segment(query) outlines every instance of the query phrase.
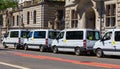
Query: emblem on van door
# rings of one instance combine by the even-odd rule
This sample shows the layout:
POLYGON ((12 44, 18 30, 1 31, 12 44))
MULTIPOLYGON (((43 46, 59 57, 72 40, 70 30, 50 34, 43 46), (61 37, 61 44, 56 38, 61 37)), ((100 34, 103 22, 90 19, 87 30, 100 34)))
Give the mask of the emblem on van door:
POLYGON ((117 43, 114 41, 112 41, 112 45, 115 45, 117 43))
POLYGON ((32 38, 32 41, 34 41, 34 38, 32 38))
POLYGON ((62 41, 65 43, 68 41, 66 39, 62 41))

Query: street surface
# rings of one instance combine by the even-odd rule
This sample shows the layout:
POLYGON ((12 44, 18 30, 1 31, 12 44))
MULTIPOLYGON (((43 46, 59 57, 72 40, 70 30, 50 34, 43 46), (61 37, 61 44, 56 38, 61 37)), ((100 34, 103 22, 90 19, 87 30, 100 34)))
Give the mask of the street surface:
POLYGON ((15 50, 10 48, 8 49, 4 49, 0 43, 0 69, 120 69, 120 57, 112 57, 98 58, 95 56, 85 55, 87 56, 77 56, 73 54, 75 53, 63 53, 55 54, 48 52, 40 52, 36 50, 26 50, 28 51, 22 50, 15 50))

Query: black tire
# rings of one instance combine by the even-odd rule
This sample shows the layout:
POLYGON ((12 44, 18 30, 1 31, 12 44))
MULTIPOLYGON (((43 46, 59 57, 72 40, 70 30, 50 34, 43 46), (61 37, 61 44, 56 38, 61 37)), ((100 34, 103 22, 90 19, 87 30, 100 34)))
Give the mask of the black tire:
POLYGON ((6 43, 3 43, 4 48, 8 48, 8 46, 6 46, 6 43))
POLYGON ((42 46, 40 46, 40 52, 44 52, 44 47, 42 46))
POLYGON ((26 43, 24 46, 24 50, 28 50, 28 45, 26 43))
POLYGON ((79 47, 78 47, 76 48, 75 49, 75 53, 77 56, 81 55, 81 52, 79 47))
POLYGON ((15 50, 18 49, 18 45, 16 44, 14 44, 14 48, 15 50))
POLYGON ((103 51, 101 49, 97 49, 96 52, 96 56, 99 57, 99 58, 104 56, 103 51))
POLYGON ((53 53, 55 54, 58 53, 58 48, 55 46, 53 49, 53 53))

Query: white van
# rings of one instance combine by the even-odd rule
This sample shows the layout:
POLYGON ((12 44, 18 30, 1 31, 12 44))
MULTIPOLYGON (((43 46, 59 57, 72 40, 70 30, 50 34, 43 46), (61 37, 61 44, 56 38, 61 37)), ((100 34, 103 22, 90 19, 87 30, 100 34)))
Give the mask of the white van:
POLYGON ((23 48, 23 43, 25 38, 26 40, 26 37, 28 34, 30 32, 24 29, 10 29, 4 36, 4 38, 2 42, 5 49, 6 48, 10 46, 15 47, 15 49, 19 48, 23 48))
POLYGON ((100 40, 95 43, 94 48, 94 52, 95 52, 97 57, 103 57, 105 55, 119 55, 120 57, 120 29, 111 29, 113 30, 108 30, 105 34, 100 40))
POLYGON ((51 29, 33 29, 35 30, 31 30, 30 33, 29 33, 27 38, 24 42, 24 47, 25 45, 24 49, 27 50, 29 48, 34 49, 38 49, 42 52, 48 49, 49 50, 51 49, 49 49, 51 46, 51 44, 54 38, 55 39, 58 32, 59 34, 59 31, 51 29))
POLYGON ((57 53, 58 51, 69 52, 75 52, 76 55, 79 55, 83 53, 81 52, 89 52, 93 51, 93 47, 95 42, 98 40, 99 40, 100 35, 99 37, 99 31, 98 30, 86 29, 67 29, 62 31, 58 34, 58 35, 56 39, 53 41, 52 46, 53 53, 57 53))

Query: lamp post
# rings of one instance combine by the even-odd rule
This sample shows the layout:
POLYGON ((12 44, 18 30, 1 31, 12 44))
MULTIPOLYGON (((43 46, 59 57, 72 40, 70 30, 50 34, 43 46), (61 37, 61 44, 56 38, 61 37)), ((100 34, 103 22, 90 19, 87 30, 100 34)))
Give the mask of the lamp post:
POLYGON ((103 17, 103 12, 102 14, 103 10, 103 0, 100 0, 100 34, 102 34, 102 29, 103 17))
POLYGON ((21 4, 19 6, 19 30, 21 28, 22 24, 22 17, 23 19, 22 12, 23 8, 21 4))

